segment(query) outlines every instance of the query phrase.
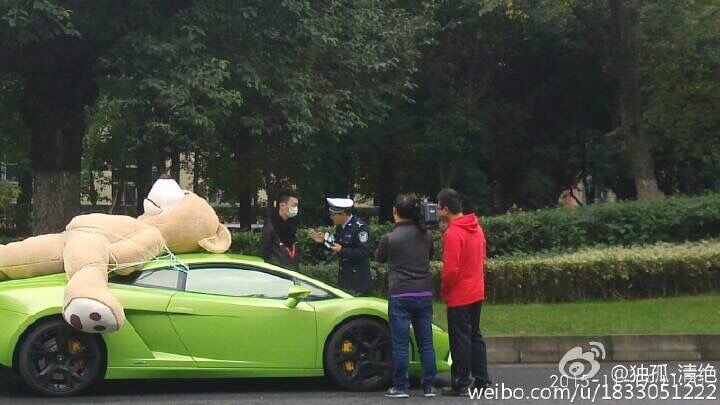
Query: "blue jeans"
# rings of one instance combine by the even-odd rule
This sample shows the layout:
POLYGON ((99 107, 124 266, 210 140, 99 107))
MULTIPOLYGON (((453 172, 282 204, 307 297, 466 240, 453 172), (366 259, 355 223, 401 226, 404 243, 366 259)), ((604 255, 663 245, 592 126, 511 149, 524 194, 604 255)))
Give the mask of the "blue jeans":
POLYGON ((394 363, 393 382, 394 387, 399 390, 409 390, 408 368, 409 364, 409 349, 410 339, 409 328, 412 323, 416 342, 419 348, 423 372, 422 381, 423 387, 434 385, 436 374, 436 360, 432 337, 432 297, 406 297, 396 298, 390 297, 389 304, 389 316, 392 339, 394 363))

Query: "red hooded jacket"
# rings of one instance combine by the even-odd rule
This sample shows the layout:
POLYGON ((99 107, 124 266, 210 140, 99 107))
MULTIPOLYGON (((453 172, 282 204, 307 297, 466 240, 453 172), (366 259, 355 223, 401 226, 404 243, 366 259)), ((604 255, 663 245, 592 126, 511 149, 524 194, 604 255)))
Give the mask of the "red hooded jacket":
POLYGON ((485 287, 484 266, 486 259, 486 243, 484 233, 475 214, 469 214, 454 220, 450 223, 444 237, 443 250, 442 295, 448 307, 457 307, 471 304, 485 299, 485 287))

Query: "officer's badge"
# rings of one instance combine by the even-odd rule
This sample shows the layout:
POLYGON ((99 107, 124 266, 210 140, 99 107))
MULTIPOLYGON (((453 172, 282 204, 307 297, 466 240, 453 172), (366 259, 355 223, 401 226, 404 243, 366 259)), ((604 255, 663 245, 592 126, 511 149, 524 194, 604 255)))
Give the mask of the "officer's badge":
POLYGON ((369 239, 369 235, 367 231, 361 231, 358 235, 359 241, 362 243, 367 243, 369 239))

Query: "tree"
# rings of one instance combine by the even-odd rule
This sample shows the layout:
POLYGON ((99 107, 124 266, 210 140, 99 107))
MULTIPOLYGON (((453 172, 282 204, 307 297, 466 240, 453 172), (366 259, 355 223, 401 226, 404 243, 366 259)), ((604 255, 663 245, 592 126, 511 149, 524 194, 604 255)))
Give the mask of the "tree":
MULTIPOLYGON (((434 46, 426 47, 416 79, 418 86, 410 95, 414 103, 397 103, 389 119, 364 135, 372 141, 361 156, 370 169, 358 176, 365 180, 365 189, 379 194, 384 187, 385 198, 380 198, 382 212, 387 212, 392 196, 399 192, 413 192, 433 197, 441 187, 453 186, 466 195, 468 208, 485 212, 503 212, 514 206, 537 208, 555 204, 559 194, 580 176, 591 176, 585 170, 591 157, 581 153, 586 144, 608 143, 597 135, 609 131, 611 126, 607 99, 611 96, 602 68, 606 58, 605 48, 598 46, 575 13, 575 1, 466 1, 444 2, 433 16, 439 27, 434 46), (384 162, 392 162, 394 176, 387 176, 388 170, 378 170, 384 162)), ((581 2, 592 17, 602 20, 603 7, 581 2)))
POLYGON ((12 73, 24 83, 21 110, 30 129, 32 141, 31 157, 34 175, 33 228, 34 233, 57 232, 63 228, 69 219, 79 213, 81 156, 83 139, 86 130, 85 107, 94 105, 98 93, 97 79, 104 73, 99 61, 126 35, 135 30, 157 28, 180 10, 190 5, 189 1, 136 2, 124 3, 106 0, 80 3, 65 1, 42 0, 38 1, 8 0, 0 4, 0 72, 12 73))
POLYGON ((216 44, 222 58, 230 61, 233 86, 243 89, 244 103, 218 131, 225 141, 218 145, 221 153, 209 153, 208 164, 213 173, 226 173, 213 182, 239 201, 241 223, 247 227, 251 221, 250 201, 261 186, 272 194, 284 184, 308 185, 311 189, 326 186, 312 197, 318 201, 322 195, 333 191, 353 194, 352 162, 344 159, 351 151, 347 148, 357 128, 363 128, 385 117, 393 103, 412 89, 411 78, 417 67, 420 44, 427 41, 432 29, 426 10, 433 4, 416 3, 412 10, 404 8, 400 2, 371 0, 359 1, 344 0, 327 2, 285 1, 279 5, 263 1, 209 3, 198 16, 201 26, 212 25, 207 31, 211 43, 216 44))
POLYGON ((0 75, 0 93, 2 97, 0 101, 0 144, 3 145, 3 150, 0 154, 0 162, 14 167, 17 179, 19 195, 15 195, 15 187, 5 189, 14 191, 10 195, 17 198, 14 212, 5 211, 8 217, 13 216, 16 234, 25 235, 30 234, 31 202, 33 185, 29 157, 30 146, 29 131, 17 108, 22 95, 22 86, 18 81, 7 75, 0 75))
POLYGON ((652 144, 644 128, 640 83, 640 73, 638 44, 639 17, 641 0, 608 0, 615 43, 614 68, 619 81, 618 101, 620 113, 620 125, 616 130, 620 132, 625 140, 638 197, 640 199, 650 199, 662 197, 664 194, 659 190, 655 174, 655 165, 652 153, 652 144))
POLYGON ((717 181, 720 177, 720 116, 716 112, 720 99, 720 82, 717 75, 720 70, 720 3, 694 0, 687 1, 669 0, 664 2, 646 1, 641 9, 640 22, 642 28, 639 39, 641 84, 644 103, 643 116, 647 131, 654 141, 654 154, 660 186, 666 194, 698 194, 718 187, 717 181))

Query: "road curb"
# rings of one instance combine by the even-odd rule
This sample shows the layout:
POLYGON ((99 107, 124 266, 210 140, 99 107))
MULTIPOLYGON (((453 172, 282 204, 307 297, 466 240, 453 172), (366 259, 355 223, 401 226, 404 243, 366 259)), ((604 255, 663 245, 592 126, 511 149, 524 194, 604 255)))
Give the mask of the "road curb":
POLYGON ((539 336, 517 337, 485 337, 489 363, 500 364, 547 363, 558 363, 570 349, 580 346, 584 352, 590 350, 590 342, 600 342, 605 348, 605 360, 617 362, 656 361, 720 361, 720 335, 613 335, 609 336, 539 336))

